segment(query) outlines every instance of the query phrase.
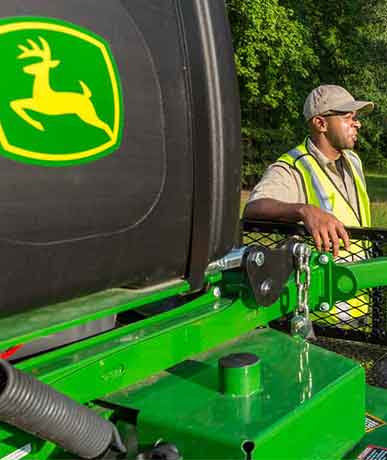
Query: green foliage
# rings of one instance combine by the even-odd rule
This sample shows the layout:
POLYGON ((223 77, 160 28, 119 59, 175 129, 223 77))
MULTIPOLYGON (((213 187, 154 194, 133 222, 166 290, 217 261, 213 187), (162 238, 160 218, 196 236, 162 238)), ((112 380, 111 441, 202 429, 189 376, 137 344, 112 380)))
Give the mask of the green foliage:
POLYGON ((344 86, 359 99, 373 100, 376 104, 376 109, 372 115, 364 119, 358 148, 367 168, 374 170, 387 169, 387 134, 385 128, 387 112, 387 0, 327 0, 320 2, 308 0, 226 0, 234 39, 236 65, 240 83, 242 114, 242 129, 244 153, 244 185, 249 185, 255 181, 265 165, 303 139, 307 131, 302 115, 302 108, 305 97, 313 87, 326 83, 338 84, 344 86))
POLYGON ((246 184, 262 170, 262 166, 285 149, 287 144, 295 141, 294 124, 298 124, 302 102, 305 92, 305 86, 310 79, 313 68, 317 66, 319 60, 310 45, 310 35, 306 27, 294 17, 292 11, 280 5, 277 0, 226 0, 234 39, 235 59, 240 85, 242 113, 242 131, 244 143, 244 180, 246 184))

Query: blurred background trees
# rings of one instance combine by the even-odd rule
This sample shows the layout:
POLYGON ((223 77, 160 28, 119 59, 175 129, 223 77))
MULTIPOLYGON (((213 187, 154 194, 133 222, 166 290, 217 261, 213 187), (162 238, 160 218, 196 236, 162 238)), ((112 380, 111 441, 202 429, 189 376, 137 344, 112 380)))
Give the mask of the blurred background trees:
POLYGON ((349 90, 356 98, 375 101, 376 108, 371 116, 364 118, 358 149, 368 171, 387 171, 387 0, 326 0, 319 2, 311 0, 226 0, 234 39, 235 57, 241 93, 243 148, 244 157, 242 183, 246 187, 254 184, 267 164, 304 139, 307 133, 302 114, 303 103, 309 91, 320 84, 339 84, 349 90))

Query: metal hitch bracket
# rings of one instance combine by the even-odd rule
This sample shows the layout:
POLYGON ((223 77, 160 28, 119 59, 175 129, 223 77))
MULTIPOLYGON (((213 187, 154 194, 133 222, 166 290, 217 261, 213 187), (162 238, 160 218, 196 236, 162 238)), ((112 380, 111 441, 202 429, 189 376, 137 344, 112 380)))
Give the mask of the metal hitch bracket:
POLYGON ((261 306, 270 306, 279 298, 287 281, 295 268, 294 254, 295 248, 299 243, 298 239, 292 238, 279 245, 277 248, 271 249, 261 246, 255 245, 249 246, 244 255, 245 268, 255 299, 256 303, 261 306))

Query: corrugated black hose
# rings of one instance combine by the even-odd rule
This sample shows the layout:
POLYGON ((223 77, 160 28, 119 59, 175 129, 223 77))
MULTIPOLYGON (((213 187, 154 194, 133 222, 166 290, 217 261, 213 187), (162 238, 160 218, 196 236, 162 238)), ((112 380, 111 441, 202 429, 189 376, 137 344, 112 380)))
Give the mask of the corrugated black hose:
POLYGON ((0 420, 41 438, 53 442, 65 450, 85 459, 93 459, 102 455, 112 446, 120 452, 126 451, 115 426, 110 422, 104 419, 88 408, 79 404, 28 374, 20 371, 4 360, 0 360, 0 420))

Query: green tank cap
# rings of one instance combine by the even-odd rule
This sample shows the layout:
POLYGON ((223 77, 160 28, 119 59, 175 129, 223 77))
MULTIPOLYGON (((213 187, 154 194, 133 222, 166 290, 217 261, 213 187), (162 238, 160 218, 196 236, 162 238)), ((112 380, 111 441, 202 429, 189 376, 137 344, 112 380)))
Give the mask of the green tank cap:
POLYGON ((234 353, 223 357, 218 361, 219 375, 219 386, 220 392, 228 395, 237 397, 240 396, 250 396, 260 391, 261 389, 261 361, 259 357, 251 353, 234 353))

